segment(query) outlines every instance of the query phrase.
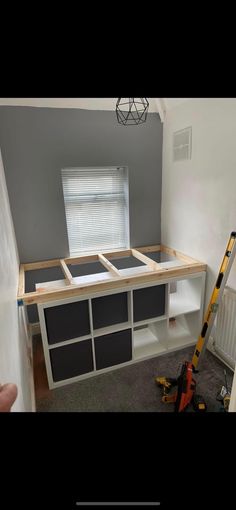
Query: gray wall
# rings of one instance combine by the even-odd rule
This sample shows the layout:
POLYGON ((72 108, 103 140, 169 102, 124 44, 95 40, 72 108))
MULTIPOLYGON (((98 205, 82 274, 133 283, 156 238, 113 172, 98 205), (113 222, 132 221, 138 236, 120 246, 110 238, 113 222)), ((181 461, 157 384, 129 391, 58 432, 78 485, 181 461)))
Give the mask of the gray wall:
POLYGON ((162 168, 162 125, 157 114, 149 113, 146 124, 134 126, 123 126, 118 124, 115 113, 110 111, 94 111, 74 109, 15 107, 0 106, 0 145, 1 149, 20 258, 21 262, 28 262, 69 256, 63 196, 60 169, 66 167, 124 165, 129 167, 130 235, 131 247, 160 243, 161 174, 162 168))

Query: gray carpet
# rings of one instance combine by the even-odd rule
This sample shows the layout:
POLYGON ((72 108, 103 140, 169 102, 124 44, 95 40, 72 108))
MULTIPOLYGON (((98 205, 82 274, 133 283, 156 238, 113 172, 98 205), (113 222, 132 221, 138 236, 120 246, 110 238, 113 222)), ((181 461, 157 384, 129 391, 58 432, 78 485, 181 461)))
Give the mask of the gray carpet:
MULTIPOLYGON (((158 376, 175 377, 179 374, 182 363, 186 360, 190 361, 195 347, 191 347, 182 350, 167 354, 125 367, 78 382, 52 390, 45 397, 37 399, 36 405, 38 412, 135 412, 173 412, 174 405, 161 403, 161 389, 157 387, 154 378, 158 376)), ((223 369, 227 369, 228 385, 232 386, 233 373, 213 355, 206 350, 202 360, 200 373, 194 376, 197 382, 197 392, 203 395, 207 404, 208 412, 220 412, 220 403, 216 401, 216 395, 225 382, 223 369)), ((192 407, 188 408, 187 412, 192 412, 192 407)))

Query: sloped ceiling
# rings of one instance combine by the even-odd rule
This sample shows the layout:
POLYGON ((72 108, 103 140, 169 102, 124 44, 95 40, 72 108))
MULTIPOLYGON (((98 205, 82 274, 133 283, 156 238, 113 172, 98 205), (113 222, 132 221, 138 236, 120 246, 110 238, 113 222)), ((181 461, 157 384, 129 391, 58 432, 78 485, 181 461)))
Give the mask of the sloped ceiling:
POLYGON ((192 98, 163 98, 163 100, 167 110, 169 110, 177 106, 182 103, 191 99, 192 98))
MULTIPOLYGON (((30 106, 41 107, 48 107, 75 108, 95 110, 110 110, 114 111, 116 106, 117 98, 0 98, 0 105, 30 106)), ((150 112, 157 112, 157 108, 155 98, 148 98, 150 106, 149 109, 150 112)))
MULTIPOLYGON (((24 106, 43 107, 66 108, 76 108, 94 110, 110 110, 114 111, 115 109, 117 98, 0 98, 0 105, 11 106, 24 106)), ((149 104, 149 112, 154 112, 159 113, 162 123, 164 120, 166 111, 176 107, 183 102, 188 100, 191 98, 148 98, 149 104)))
MULTIPOLYGON (((13 105, 26 106, 49 107, 64 107, 98 110, 114 110, 116 104, 117 98, 0 98, 0 105, 13 105)), ((173 108, 179 104, 184 101, 189 100, 189 98, 163 98, 162 100, 167 109, 173 108)), ((160 98, 148 98, 150 106, 149 111, 152 112, 157 112, 156 100, 160 98)))

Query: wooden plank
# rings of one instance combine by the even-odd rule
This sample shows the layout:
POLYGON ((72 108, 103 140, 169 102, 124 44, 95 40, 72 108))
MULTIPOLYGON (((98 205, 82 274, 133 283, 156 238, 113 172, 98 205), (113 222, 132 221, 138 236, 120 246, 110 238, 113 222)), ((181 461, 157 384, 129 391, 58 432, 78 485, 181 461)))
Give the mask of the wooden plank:
POLYGON ((160 265, 156 262, 151 259, 147 256, 140 252, 136 249, 133 249, 131 250, 134 257, 135 257, 142 262, 143 262, 147 265, 150 270, 155 271, 162 269, 160 265))
POLYGON ((163 245, 154 245, 143 247, 106 253, 106 255, 100 254, 85 255, 77 257, 71 257, 64 259, 57 259, 34 263, 22 264, 20 268, 18 300, 22 299, 25 304, 31 304, 87 294, 94 292, 101 292, 133 285, 158 281, 163 278, 168 279, 178 276, 182 276, 206 270, 206 265, 173 249, 163 245), (51 267, 60 266, 65 276, 65 280, 66 286, 59 289, 59 287, 41 288, 34 292, 28 293, 24 292, 24 271, 51 267), (110 278, 106 280, 97 279, 92 281, 75 283, 66 263, 84 263, 98 261, 109 271, 110 278), (121 276, 120 272, 107 258, 118 258, 128 256, 133 256, 145 263, 146 272, 142 271, 137 274, 121 276), (160 251, 160 250, 173 256, 186 264, 163 269, 159 264, 148 257, 148 252, 160 251))
MULTIPOLYGON (((99 257, 98 253, 90 255, 85 255, 74 257, 69 257, 64 259, 67 264, 78 263, 84 263, 98 261, 99 257)), ((118 258, 124 256, 129 256, 131 255, 131 251, 130 249, 128 250, 118 250, 113 252, 101 253, 106 259, 106 257, 113 258, 118 258)))
POLYGON ((98 256, 101 263, 106 269, 114 275, 112 276, 120 276, 120 272, 119 271, 110 261, 105 258, 103 254, 99 254, 98 256))
POLYGON ((18 294, 21 295, 25 293, 25 271, 24 264, 21 264, 20 267, 19 275, 18 290, 18 294))
POLYGON ((164 245, 161 245, 161 251, 165 252, 166 253, 179 259, 180 260, 189 264, 201 263, 201 262, 178 251, 164 245))
POLYGON ((33 292, 21 295, 18 296, 18 299, 22 299, 25 304, 33 304, 71 297, 78 296, 95 292, 102 292, 107 290, 111 290, 137 284, 156 282, 160 280, 167 280, 176 277, 192 274, 199 272, 206 271, 206 265, 201 263, 195 263, 195 264, 165 269, 164 268, 158 271, 153 271, 149 273, 143 273, 138 275, 130 276, 129 278, 125 277, 115 277, 108 281, 100 283, 100 282, 81 285, 70 285, 58 290, 51 290, 43 292, 33 292))
POLYGON ((150 246, 140 247, 134 248, 140 252, 144 253, 151 252, 155 252, 160 251, 161 247, 161 245, 154 245, 150 246))
MULTIPOLYGON (((53 259, 51 260, 27 263, 24 264, 25 271, 38 269, 50 267, 60 266, 60 259, 53 259)), ((66 264, 71 264, 92 262, 100 260, 98 254, 91 255, 86 255, 75 257, 68 257, 63 259, 66 264)), ((117 258, 125 256, 131 256, 132 249, 127 250, 123 250, 101 254, 106 257, 113 258, 117 258)), ((139 248, 135 248, 141 252, 152 251, 160 251, 160 245, 156 245, 152 246, 139 248)))
POLYGON ((129 250, 122 250, 115 252, 113 252, 105 253, 105 256, 111 258, 111 259, 114 258, 119 258, 129 256, 131 256, 132 252, 131 254, 131 249, 127 249, 129 250))
POLYGON ((94 255, 92 255, 73 257, 69 257, 64 259, 65 263, 68 264, 79 264, 91 262, 98 261, 98 254, 94 255))
POLYGON ((64 274, 66 280, 66 284, 68 285, 73 284, 73 278, 64 260, 65 259, 60 259, 60 262, 61 268, 64 274))
POLYGON ((24 264, 24 267, 25 271, 40 269, 45 268, 51 267, 60 266, 60 259, 52 259, 54 260, 49 260, 45 261, 28 263, 24 264))

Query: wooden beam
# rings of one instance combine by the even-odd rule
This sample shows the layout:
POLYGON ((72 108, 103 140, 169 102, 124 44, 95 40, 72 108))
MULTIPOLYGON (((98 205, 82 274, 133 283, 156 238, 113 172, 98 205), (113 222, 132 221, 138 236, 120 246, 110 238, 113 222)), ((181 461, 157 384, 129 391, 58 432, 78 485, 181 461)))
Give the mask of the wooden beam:
POLYGON ((18 295, 21 295, 25 293, 25 271, 24 264, 21 264, 20 267, 19 275, 18 290, 18 295))
POLYGON ((69 285, 73 284, 73 278, 64 260, 65 259, 60 259, 60 265, 63 272, 66 280, 66 284, 69 285))
POLYGON ((105 253, 105 256, 111 258, 111 259, 114 258, 119 258, 127 256, 131 256, 131 249, 127 249, 129 250, 125 250, 114 252, 105 253))
POLYGON ((24 270, 26 271, 40 269, 51 267, 60 266, 60 259, 54 259, 52 260, 37 262, 28 263, 24 264, 24 270))
POLYGON ((161 269, 162 269, 160 265, 158 263, 151 259, 147 256, 135 249, 132 249, 132 253, 134 257, 135 257, 142 262, 143 262, 151 269, 149 270, 157 271, 161 269))
POLYGON ((162 251, 170 255, 175 257, 184 262, 188 264, 193 264, 197 263, 197 264, 201 263, 201 262, 178 251, 166 246, 167 245, 161 245, 161 251, 162 251))
POLYGON ((162 280, 167 280, 177 276, 182 276, 192 274, 198 272, 206 271, 206 265, 201 263, 197 263, 178 267, 179 268, 163 268, 157 271, 141 273, 128 277, 115 277, 107 281, 79 285, 73 284, 60 289, 50 290, 38 293, 39 292, 32 292, 21 295, 18 296, 18 299, 23 301, 26 305, 47 302, 51 300, 63 299, 64 298, 78 296, 95 292, 100 292, 120 288, 124 288, 131 285, 155 282, 162 280))
POLYGON ((103 254, 99 254, 98 256, 101 263, 108 271, 112 273, 113 276, 120 276, 120 272, 119 271, 110 261, 105 258, 103 254))
POLYGON ((159 245, 154 245, 150 246, 140 247, 134 248, 140 252, 145 253, 151 252, 155 252, 160 251, 161 247, 160 243, 159 245))
POLYGON ((64 260, 66 264, 79 264, 91 262, 98 261, 98 254, 94 255, 86 255, 88 256, 82 255, 84 256, 70 257, 64 259, 64 260))
POLYGON ((197 260, 164 245, 153 245, 144 247, 117 251, 104 254, 96 254, 79 257, 73 257, 65 259, 57 259, 46 261, 25 264, 21 264, 19 274, 19 281, 18 300, 22 300, 26 304, 34 304, 51 300, 83 295, 95 292, 101 292, 118 288, 124 288, 129 285, 133 285, 158 281, 163 279, 167 280, 177 276, 187 275, 198 272, 205 271, 207 266, 197 260), (60 288, 55 283, 55 287, 51 285, 50 287, 40 288, 36 292, 25 293, 25 271, 40 269, 59 266, 62 270, 66 278, 63 281, 66 285, 60 288), (72 276, 66 263, 83 263, 98 261, 111 273, 109 279, 99 279, 85 283, 75 284, 72 276), (114 258, 126 257, 124 256, 133 256, 140 260, 146 264, 145 271, 129 276, 121 276, 119 270, 105 257, 114 258), (148 253, 161 251, 160 250, 173 256, 185 264, 173 267, 163 268, 159 264, 148 257, 148 253))
MULTIPOLYGON (((88 255, 84 255, 75 257, 69 257, 64 259, 66 263, 66 264, 83 263, 98 261, 99 257, 99 256, 98 252, 97 254, 88 255)), ((103 256, 111 258, 118 258, 124 256, 129 256, 131 255, 131 251, 130 249, 128 250, 119 250, 112 252, 102 253, 103 256)))

